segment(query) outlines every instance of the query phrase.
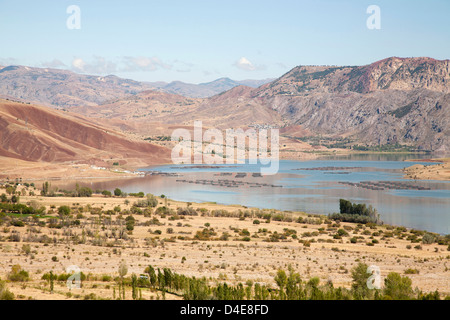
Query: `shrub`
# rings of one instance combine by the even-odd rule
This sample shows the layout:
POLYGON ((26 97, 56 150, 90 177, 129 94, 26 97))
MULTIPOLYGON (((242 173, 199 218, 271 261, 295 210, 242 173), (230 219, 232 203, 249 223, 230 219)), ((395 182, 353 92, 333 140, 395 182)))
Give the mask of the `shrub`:
POLYGON ((11 267, 11 271, 8 275, 8 279, 11 281, 16 282, 24 282, 29 280, 30 279, 29 274, 27 271, 23 270, 21 266, 19 265, 14 265, 11 267))
POLYGON ((80 197, 91 197, 93 192, 91 188, 87 187, 80 187, 82 188, 77 188, 77 196, 80 197))
POLYGON ((70 214, 71 210, 69 206, 65 205, 58 207, 58 214, 61 216, 68 216, 70 214))
POLYGON ((8 289, 5 282, 4 281, 0 281, 0 300, 14 300, 15 298, 14 294, 8 290, 8 289))
POLYGON ((425 244, 430 244, 434 243, 436 238, 432 234, 428 233, 425 233, 422 238, 422 243, 425 244))
POLYGON ((419 270, 410 268, 407 269, 403 272, 406 274, 419 274, 419 270))

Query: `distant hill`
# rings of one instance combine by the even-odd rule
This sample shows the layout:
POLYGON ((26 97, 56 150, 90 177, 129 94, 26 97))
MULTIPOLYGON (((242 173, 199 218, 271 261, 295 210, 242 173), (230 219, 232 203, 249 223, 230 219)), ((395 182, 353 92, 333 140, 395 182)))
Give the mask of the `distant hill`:
POLYGON ((255 90, 252 96, 274 109, 290 124, 297 124, 317 134, 339 135, 349 137, 358 142, 374 145, 394 144, 396 143, 414 146, 426 150, 450 152, 450 61, 427 58, 402 58, 392 57, 364 66, 341 67, 311 66, 300 66, 293 69, 278 79, 255 90))
POLYGON ((170 158, 170 153, 168 149, 145 142, 133 141, 123 135, 96 123, 96 122, 74 114, 70 115, 65 112, 59 111, 46 107, 4 100, 0 100, 0 156, 30 161, 51 162, 80 161, 84 163, 96 163, 114 160, 123 160, 122 163, 130 163, 142 165, 158 164, 168 162, 170 158))
POLYGON ((38 68, 23 66, 0 67, 0 97, 11 97, 19 100, 28 101, 49 106, 64 108, 69 108, 73 106, 92 106, 101 104, 107 101, 131 95, 150 89, 163 91, 169 93, 179 94, 188 97, 209 97, 243 84, 251 86, 258 86, 266 83, 272 79, 235 81, 227 78, 219 79, 208 83, 198 84, 190 84, 177 81, 169 83, 161 82, 140 82, 111 75, 105 76, 98 76, 79 74, 66 70, 47 68, 38 68))
POLYGON ((157 86, 156 88, 164 91, 170 93, 182 95, 187 97, 198 98, 205 98, 210 97, 229 90, 233 88, 238 86, 243 85, 255 88, 270 82, 275 79, 253 80, 247 80, 237 81, 227 78, 222 78, 206 83, 194 84, 186 83, 178 81, 172 82, 168 84, 157 86))
POLYGON ((124 79, 114 76, 108 76, 104 77, 78 74, 71 71, 47 68, 34 68, 23 66, 9 66, 0 69, 0 94, 4 96, 9 96, 19 99, 49 106, 54 106, 65 108, 80 105, 88 105, 93 106, 104 102, 108 100, 140 92, 151 88, 151 86, 132 80, 124 79))

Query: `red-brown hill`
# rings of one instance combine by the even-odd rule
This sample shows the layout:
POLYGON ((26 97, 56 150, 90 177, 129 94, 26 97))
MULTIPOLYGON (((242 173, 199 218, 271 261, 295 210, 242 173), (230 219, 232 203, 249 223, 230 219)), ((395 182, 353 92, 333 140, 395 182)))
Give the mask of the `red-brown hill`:
POLYGON ((0 100, 0 156, 12 157, 26 161, 63 162, 67 161, 89 163, 107 162, 113 160, 119 160, 123 163, 142 165, 149 165, 169 162, 171 150, 142 141, 134 141, 119 133, 113 131, 88 119, 45 107, 4 100, 0 100))

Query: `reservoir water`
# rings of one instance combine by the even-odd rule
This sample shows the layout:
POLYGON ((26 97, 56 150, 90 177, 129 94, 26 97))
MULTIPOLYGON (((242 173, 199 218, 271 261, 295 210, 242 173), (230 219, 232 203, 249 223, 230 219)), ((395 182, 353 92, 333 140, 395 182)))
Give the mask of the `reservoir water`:
POLYGON ((385 223, 430 231, 443 234, 450 234, 450 181, 424 181, 403 179, 402 169, 417 163, 427 165, 431 163, 401 161, 398 157, 361 157, 353 157, 305 161, 282 160, 277 175, 259 177, 260 166, 247 164, 203 166, 191 165, 171 165, 140 169, 153 173, 143 177, 101 182, 79 183, 90 186, 93 190, 104 189, 113 190, 117 187, 128 193, 141 191, 158 195, 163 194, 173 200, 196 202, 215 202, 223 204, 237 204, 252 207, 306 212, 324 214, 339 212, 339 199, 343 198, 355 202, 371 205, 377 209, 385 223))

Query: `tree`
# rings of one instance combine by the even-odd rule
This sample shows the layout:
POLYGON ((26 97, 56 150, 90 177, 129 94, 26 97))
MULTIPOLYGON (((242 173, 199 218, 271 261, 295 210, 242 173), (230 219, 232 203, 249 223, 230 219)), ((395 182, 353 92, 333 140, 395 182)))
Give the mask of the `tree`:
POLYGON ((154 268, 150 265, 143 271, 149 275, 149 280, 152 287, 152 288, 156 288, 155 287, 157 281, 157 278, 156 273, 154 268))
POLYGON ((279 288, 279 299, 281 300, 285 299, 284 287, 285 288, 287 284, 287 279, 288 279, 285 271, 281 269, 279 269, 274 279, 279 288))
POLYGON ((395 272, 391 272, 385 279, 384 284, 385 282, 384 294, 387 298, 391 298, 395 300, 407 300, 412 298, 413 292, 412 286, 412 282, 410 278, 406 276, 402 276, 395 272))
POLYGON ((132 293, 132 298, 133 300, 137 300, 137 278, 135 274, 133 273, 131 277, 132 293))
POLYGON ((370 291, 367 285, 367 281, 371 274, 367 273, 368 265, 363 263, 358 263, 358 265, 353 268, 351 272, 352 276, 352 287, 353 295, 354 299, 360 300, 369 297, 370 291))
POLYGON ((11 202, 14 203, 18 203, 20 201, 20 197, 15 195, 14 194, 11 198, 11 202))
MULTIPOLYGON (((124 260, 122 260, 119 266, 118 271, 119 275, 121 279, 122 293, 122 299, 125 300, 125 287, 124 278, 128 271, 128 268, 124 260)), ((121 296, 120 293, 120 283, 119 286, 119 297, 121 296)))
POLYGON ((106 197, 111 197, 112 195, 112 193, 111 192, 107 190, 103 190, 102 192, 102 196, 103 195, 106 197))
POLYGON ((122 195, 122 193, 121 189, 117 188, 114 190, 114 195, 118 197, 122 195))
POLYGON ((54 289, 54 282, 55 276, 54 276, 52 271, 50 271, 50 279, 49 277, 50 285, 50 293, 53 293, 54 289))
POLYGON ((82 188, 78 188, 77 192, 77 196, 80 197, 91 197, 93 192, 91 188, 87 187, 80 187, 82 188))
POLYGON ((301 290, 301 279, 300 274, 294 271, 293 267, 289 264, 289 275, 287 279, 286 290, 287 299, 290 300, 298 299, 300 298, 301 290))
POLYGON ((352 213, 352 205, 350 201, 344 199, 340 199, 340 213, 343 214, 347 213, 350 214, 352 213))
POLYGON ((318 277, 314 277, 310 279, 307 284, 310 289, 311 293, 310 294, 310 299, 313 300, 322 300, 323 298, 323 294, 319 288, 320 279, 318 277))
POLYGON ((41 195, 44 196, 48 195, 49 189, 50 186, 48 181, 46 181, 45 183, 44 181, 42 188, 41 195))
POLYGON ((6 191, 8 195, 14 194, 16 189, 15 187, 11 186, 7 186, 5 190, 6 191))
POLYGON ((127 275, 128 269, 128 268, 124 260, 122 260, 119 266, 118 271, 119 275, 121 278, 125 277, 126 273, 127 275))

